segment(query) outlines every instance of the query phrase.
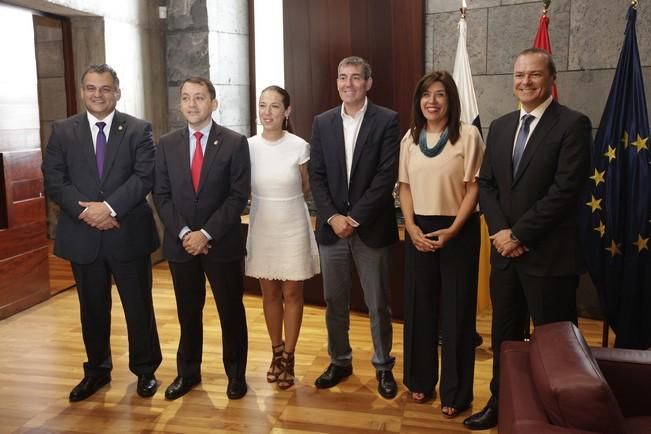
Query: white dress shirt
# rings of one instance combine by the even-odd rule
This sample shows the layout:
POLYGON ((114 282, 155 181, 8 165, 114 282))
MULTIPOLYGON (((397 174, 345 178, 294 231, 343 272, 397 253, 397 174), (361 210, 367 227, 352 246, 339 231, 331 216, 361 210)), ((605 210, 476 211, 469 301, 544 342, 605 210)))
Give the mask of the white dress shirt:
POLYGON ((529 134, 525 143, 525 148, 522 150, 526 149, 526 145, 528 144, 528 141, 544 113, 551 103, 554 97, 551 94, 544 102, 528 113, 526 111, 523 107, 520 110, 520 116, 519 125, 516 131, 513 143, 512 154, 515 152, 515 143, 517 140, 518 135, 523 123, 522 118, 525 114, 529 114, 535 117, 530 121, 529 128, 529 134))
MULTIPOLYGON (((99 127, 95 124, 98 122, 105 122, 106 125, 104 126, 103 130, 106 140, 106 144, 108 144, 110 130, 115 113, 115 109, 103 119, 99 119, 87 111, 87 118, 89 123, 94 150, 96 151, 97 136, 99 132, 99 127)), ((117 214, 107 201, 102 202, 107 206, 109 210, 112 217, 116 217, 117 214)), ((86 208, 82 213, 86 211, 86 208)))
POLYGON ((353 116, 348 115, 345 111, 345 106, 342 102, 341 113, 343 127, 345 146, 345 153, 348 184, 350 184, 351 171, 355 145, 367 107, 368 99, 365 98, 363 107, 353 116))
MULTIPOLYGON (((202 149, 202 153, 205 158, 205 152, 207 144, 209 134, 212 126, 212 121, 203 128, 199 130, 196 130, 189 126, 188 125, 189 135, 189 142, 190 168, 191 170, 192 162, 193 158, 196 147, 196 143, 195 132, 199 131, 203 134, 200 141, 202 149)), ((187 233, 191 232, 191 230, 188 226, 184 226, 179 233, 179 238, 182 240, 187 233)), ((212 236, 204 229, 199 229, 209 241, 212 240, 212 236)))

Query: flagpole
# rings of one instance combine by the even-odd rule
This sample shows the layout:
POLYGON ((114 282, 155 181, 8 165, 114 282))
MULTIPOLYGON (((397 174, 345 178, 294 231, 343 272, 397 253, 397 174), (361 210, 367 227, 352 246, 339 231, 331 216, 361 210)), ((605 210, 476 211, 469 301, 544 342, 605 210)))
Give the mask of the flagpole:
MULTIPOLYGON (((551 0, 543 0, 543 10, 542 14, 546 16, 550 5, 551 4, 551 0)), ((636 0, 632 0, 634 1, 636 0)))

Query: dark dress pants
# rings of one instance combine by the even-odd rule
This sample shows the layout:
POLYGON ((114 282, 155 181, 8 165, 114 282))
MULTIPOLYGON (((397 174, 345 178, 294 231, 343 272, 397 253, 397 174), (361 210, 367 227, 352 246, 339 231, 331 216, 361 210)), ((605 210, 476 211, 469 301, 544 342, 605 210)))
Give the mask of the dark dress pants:
POLYGON ((223 362, 228 378, 244 379, 246 370, 248 341, 245 311, 243 303, 243 265, 241 259, 229 262, 220 262, 212 261, 205 255, 197 255, 187 262, 168 262, 172 274, 181 334, 177 355, 177 370, 179 376, 192 378, 201 374, 203 339, 203 309, 206 297, 206 276, 210 283, 221 323, 223 352, 223 362))
POLYGON ((152 279, 151 260, 149 255, 140 257, 127 261, 120 261, 114 258, 102 247, 98 256, 94 262, 89 264, 79 264, 71 263, 79 297, 82 333, 88 360, 84 364, 85 376, 102 376, 108 374, 112 368, 110 344, 111 312, 112 303, 111 290, 111 275, 114 280, 123 306, 128 333, 129 355, 129 369, 136 375, 153 375, 161 362, 162 358, 152 299, 152 279))
MULTIPOLYGON (((480 238, 479 215, 475 213, 471 215, 459 234, 450 240, 443 249, 425 253, 417 251, 406 233, 405 246, 405 264, 404 383, 409 390, 428 394, 433 392, 439 376, 438 349, 439 321, 442 331, 440 396, 442 405, 462 409, 468 407, 473 399, 474 362, 475 358, 474 337, 475 329, 480 238)), ((417 225, 426 233, 450 226, 455 217, 443 216, 418 216, 414 217, 417 225)))
POLYGON ((499 395, 499 382, 500 348, 503 341, 510 340, 523 340, 528 329, 529 312, 534 325, 534 334, 536 326, 561 321, 571 321, 577 324, 576 301, 576 289, 578 285, 578 275, 560 276, 535 276, 522 272, 517 259, 511 261, 505 269, 492 268, 490 278, 490 293, 493 312, 492 322, 493 375, 490 385, 493 404, 499 395))

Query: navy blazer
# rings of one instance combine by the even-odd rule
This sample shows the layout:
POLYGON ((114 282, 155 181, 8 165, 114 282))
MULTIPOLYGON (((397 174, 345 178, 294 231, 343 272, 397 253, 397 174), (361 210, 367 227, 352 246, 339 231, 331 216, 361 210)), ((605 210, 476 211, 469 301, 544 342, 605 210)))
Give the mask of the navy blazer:
MULTIPOLYGON (((516 174, 512 175, 512 153, 515 135, 519 122, 519 110, 508 114, 494 121, 490 127, 486 143, 486 150, 479 178, 481 211, 485 214, 490 234, 506 228, 511 228, 514 234, 530 251, 515 259, 527 274, 542 276, 564 276, 580 273, 583 267, 579 238, 577 213, 579 204, 578 200, 589 174, 590 157, 592 138, 590 120, 584 115, 553 101, 544 113, 529 139, 516 174)), ((512 259, 501 256, 493 246, 491 253, 491 265, 504 270, 512 259)))
POLYGON ((244 136, 213 122, 208 138, 200 177, 199 190, 196 194, 192 185, 189 143, 189 132, 187 126, 160 137, 156 158, 156 176, 154 188, 154 199, 165 228, 163 250, 164 258, 176 262, 187 262, 193 257, 185 251, 179 238, 180 230, 186 226, 193 230, 205 229, 211 236, 208 259, 221 262, 235 260, 245 255, 245 250, 240 217, 247 204, 250 191, 250 180, 251 174, 248 142, 244 136))
POLYGON ((146 201, 146 197, 153 187, 155 149, 152 138, 151 123, 116 111, 112 122, 107 144, 102 179, 99 178, 93 142, 86 112, 75 115, 67 119, 54 122, 42 166, 47 196, 61 208, 57 226, 54 253, 77 264, 91 264, 98 255, 101 243, 119 260, 128 260, 151 253, 159 247, 159 241, 151 209, 146 201), (93 228, 78 218, 84 208, 79 205, 78 201, 107 201, 116 213, 120 228, 103 231, 93 228))
POLYGON ((398 240, 394 200, 392 194, 397 178, 400 135, 398 113, 374 104, 368 101, 367 109, 363 119, 354 149, 350 179, 348 184, 346 169, 343 123, 341 116, 341 105, 318 115, 314 118, 311 142, 311 157, 309 165, 311 190, 317 209, 316 239, 320 244, 331 244, 339 239, 327 222, 330 217, 336 214, 349 215, 361 225, 355 230, 361 239, 370 247, 379 248, 392 244, 398 240))

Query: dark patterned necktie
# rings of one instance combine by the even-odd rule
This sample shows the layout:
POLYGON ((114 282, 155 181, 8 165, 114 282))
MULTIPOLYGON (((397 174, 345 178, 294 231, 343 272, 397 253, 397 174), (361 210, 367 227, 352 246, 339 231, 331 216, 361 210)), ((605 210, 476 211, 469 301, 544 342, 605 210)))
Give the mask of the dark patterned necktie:
POLYGON ((523 154, 529 133, 530 129, 530 123, 535 117, 529 114, 522 115, 522 125, 520 129, 515 143, 513 155, 513 177, 516 173, 523 154))

